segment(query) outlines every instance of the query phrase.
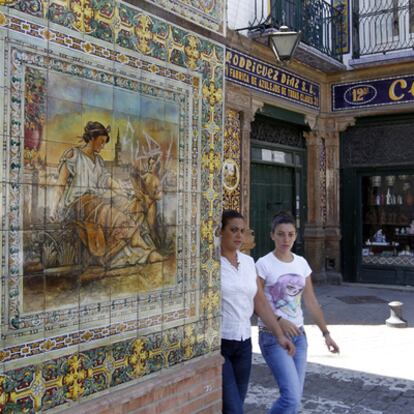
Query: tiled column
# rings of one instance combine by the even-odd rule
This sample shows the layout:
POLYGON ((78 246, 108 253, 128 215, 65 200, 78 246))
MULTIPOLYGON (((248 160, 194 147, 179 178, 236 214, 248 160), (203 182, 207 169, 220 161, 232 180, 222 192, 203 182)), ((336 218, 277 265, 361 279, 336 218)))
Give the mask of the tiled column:
POLYGON ((225 126, 223 152, 223 169, 222 173, 223 181, 223 209, 232 209, 240 211, 241 201, 241 179, 240 175, 241 167, 241 154, 242 150, 241 143, 241 113, 228 107, 225 112, 225 126))
POLYGON ((305 255, 313 271, 312 276, 314 282, 321 283, 326 281, 325 262, 325 235, 323 225, 323 212, 322 208, 324 195, 321 186, 321 165, 322 140, 317 131, 304 132, 307 145, 307 218, 305 226, 304 236, 305 244, 305 255))
POLYGON ((326 177, 326 211, 325 234, 326 271, 328 282, 338 284, 342 281, 340 258, 341 257, 340 250, 341 231, 340 224, 340 213, 339 209, 340 201, 339 143, 339 132, 333 131, 325 134, 326 177))
POLYGON ((243 112, 242 122, 242 175, 241 173, 242 180, 242 212, 248 223, 249 223, 250 211, 250 175, 251 159, 250 154, 251 144, 250 140, 251 128, 251 124, 254 120, 256 113, 263 105, 262 101, 251 100, 251 104, 249 110, 243 112))
POLYGON ((307 141, 308 159, 308 220, 305 230, 305 246, 306 256, 309 260, 314 273, 314 282, 321 282, 340 283, 342 279, 340 258, 341 254, 340 191, 340 159, 339 155, 340 147, 340 133, 355 122, 355 118, 325 118, 321 117, 312 123, 312 131, 304 134, 307 141))
POLYGON ((341 233, 340 210, 340 133, 355 123, 355 118, 338 118, 334 123, 330 122, 325 122, 325 130, 323 133, 325 144, 326 168, 326 212, 325 235, 325 244, 326 266, 327 279, 331 283, 339 283, 342 281, 341 268, 341 233))
POLYGON ((238 86, 229 85, 226 92, 226 110, 230 109, 239 112, 240 116, 241 136, 241 170, 240 174, 241 190, 241 203, 240 210, 246 219, 247 224, 249 222, 250 210, 249 212, 250 202, 250 144, 251 122, 253 122, 256 112, 263 106, 263 102, 253 99, 251 95, 238 86))

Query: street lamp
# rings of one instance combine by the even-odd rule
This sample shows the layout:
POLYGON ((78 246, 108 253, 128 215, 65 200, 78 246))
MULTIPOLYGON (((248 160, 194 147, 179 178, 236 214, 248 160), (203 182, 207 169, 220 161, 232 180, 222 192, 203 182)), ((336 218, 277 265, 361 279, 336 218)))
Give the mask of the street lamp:
POLYGON ((266 38, 268 44, 271 48, 277 60, 282 63, 288 63, 294 54, 296 49, 300 42, 301 36, 301 32, 290 31, 287 26, 283 25, 278 28, 272 27, 264 23, 256 26, 246 27, 240 29, 236 29, 236 32, 245 30, 249 30, 248 36, 255 39, 260 42, 263 42, 266 38))
POLYGON ((300 42, 301 36, 301 32, 290 31, 287 26, 281 26, 279 30, 273 29, 268 29, 267 33, 270 46, 277 60, 281 62, 288 62, 293 56, 297 47, 300 42))

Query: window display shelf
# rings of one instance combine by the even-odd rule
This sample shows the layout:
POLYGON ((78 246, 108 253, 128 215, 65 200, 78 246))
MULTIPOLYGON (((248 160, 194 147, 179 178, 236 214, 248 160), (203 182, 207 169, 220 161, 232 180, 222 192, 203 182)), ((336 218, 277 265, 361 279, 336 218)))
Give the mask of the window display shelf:
POLYGON ((392 266, 414 266, 414 175, 399 175, 372 176, 366 176, 362 178, 362 254, 361 264, 368 264, 392 266))

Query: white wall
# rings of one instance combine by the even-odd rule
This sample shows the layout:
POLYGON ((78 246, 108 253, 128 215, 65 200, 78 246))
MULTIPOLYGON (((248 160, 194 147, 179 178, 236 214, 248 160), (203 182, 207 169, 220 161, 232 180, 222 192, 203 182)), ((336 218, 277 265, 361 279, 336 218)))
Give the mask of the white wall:
POLYGON ((249 26, 254 20, 255 16, 255 7, 257 7, 257 15, 260 20, 263 14, 265 19, 268 15, 268 0, 228 0, 227 5, 228 8, 227 13, 227 24, 230 29, 234 30, 245 27, 249 26), (262 11, 262 5, 265 8, 262 11))

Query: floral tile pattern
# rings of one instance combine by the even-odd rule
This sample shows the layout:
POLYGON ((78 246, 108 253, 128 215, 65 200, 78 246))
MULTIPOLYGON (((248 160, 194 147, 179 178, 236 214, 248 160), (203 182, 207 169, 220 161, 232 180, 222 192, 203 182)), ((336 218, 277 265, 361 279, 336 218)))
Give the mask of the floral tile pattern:
POLYGON ((351 2, 348 0, 334 0, 333 5, 336 9, 342 13, 342 21, 340 25, 339 25, 335 29, 340 37, 341 39, 340 53, 344 54, 349 53, 350 49, 350 37, 351 39, 350 32, 350 8, 351 2))
MULTIPOLYGON (((2 248, 0 412, 38 412, 62 408, 116 386, 137 381, 144 376, 219 349, 219 269, 213 234, 220 220, 221 196, 224 54, 222 46, 121 2, 78 0, 24 1, 2 0, 0 4, 0 51, 4 88, 2 168, 0 172, 2 248), (124 219, 123 224, 95 224, 86 228, 82 219, 67 219, 68 209, 51 211, 59 185, 64 154, 73 154, 88 122, 98 118, 111 136, 99 148, 105 174, 122 189, 123 208, 132 219, 124 219), (104 242, 107 234, 135 235, 137 246, 126 235, 114 260, 104 242), (139 223, 140 233, 130 232, 130 223, 139 223), (156 183, 159 193, 150 193, 148 185, 156 183), (146 199, 145 210, 140 209, 146 199)), ((109 202, 100 201, 107 211, 126 217, 118 205, 117 188, 105 185, 102 190, 109 202)), ((211 1, 191 5, 192 9, 212 16, 210 22, 220 18, 220 3, 211 1)), ((89 196, 81 187, 72 187, 77 191, 89 196)))
POLYGON ((241 210, 241 179, 240 175, 241 169, 241 133, 240 114, 236 111, 229 109, 226 110, 225 123, 225 135, 223 153, 224 151, 223 172, 223 183, 224 203, 223 208, 228 209, 241 210))
POLYGON ((166 9, 199 25, 207 28, 218 33, 223 34, 224 28, 223 19, 224 21, 224 13, 225 1, 221 0, 148 0, 161 7, 166 9))

